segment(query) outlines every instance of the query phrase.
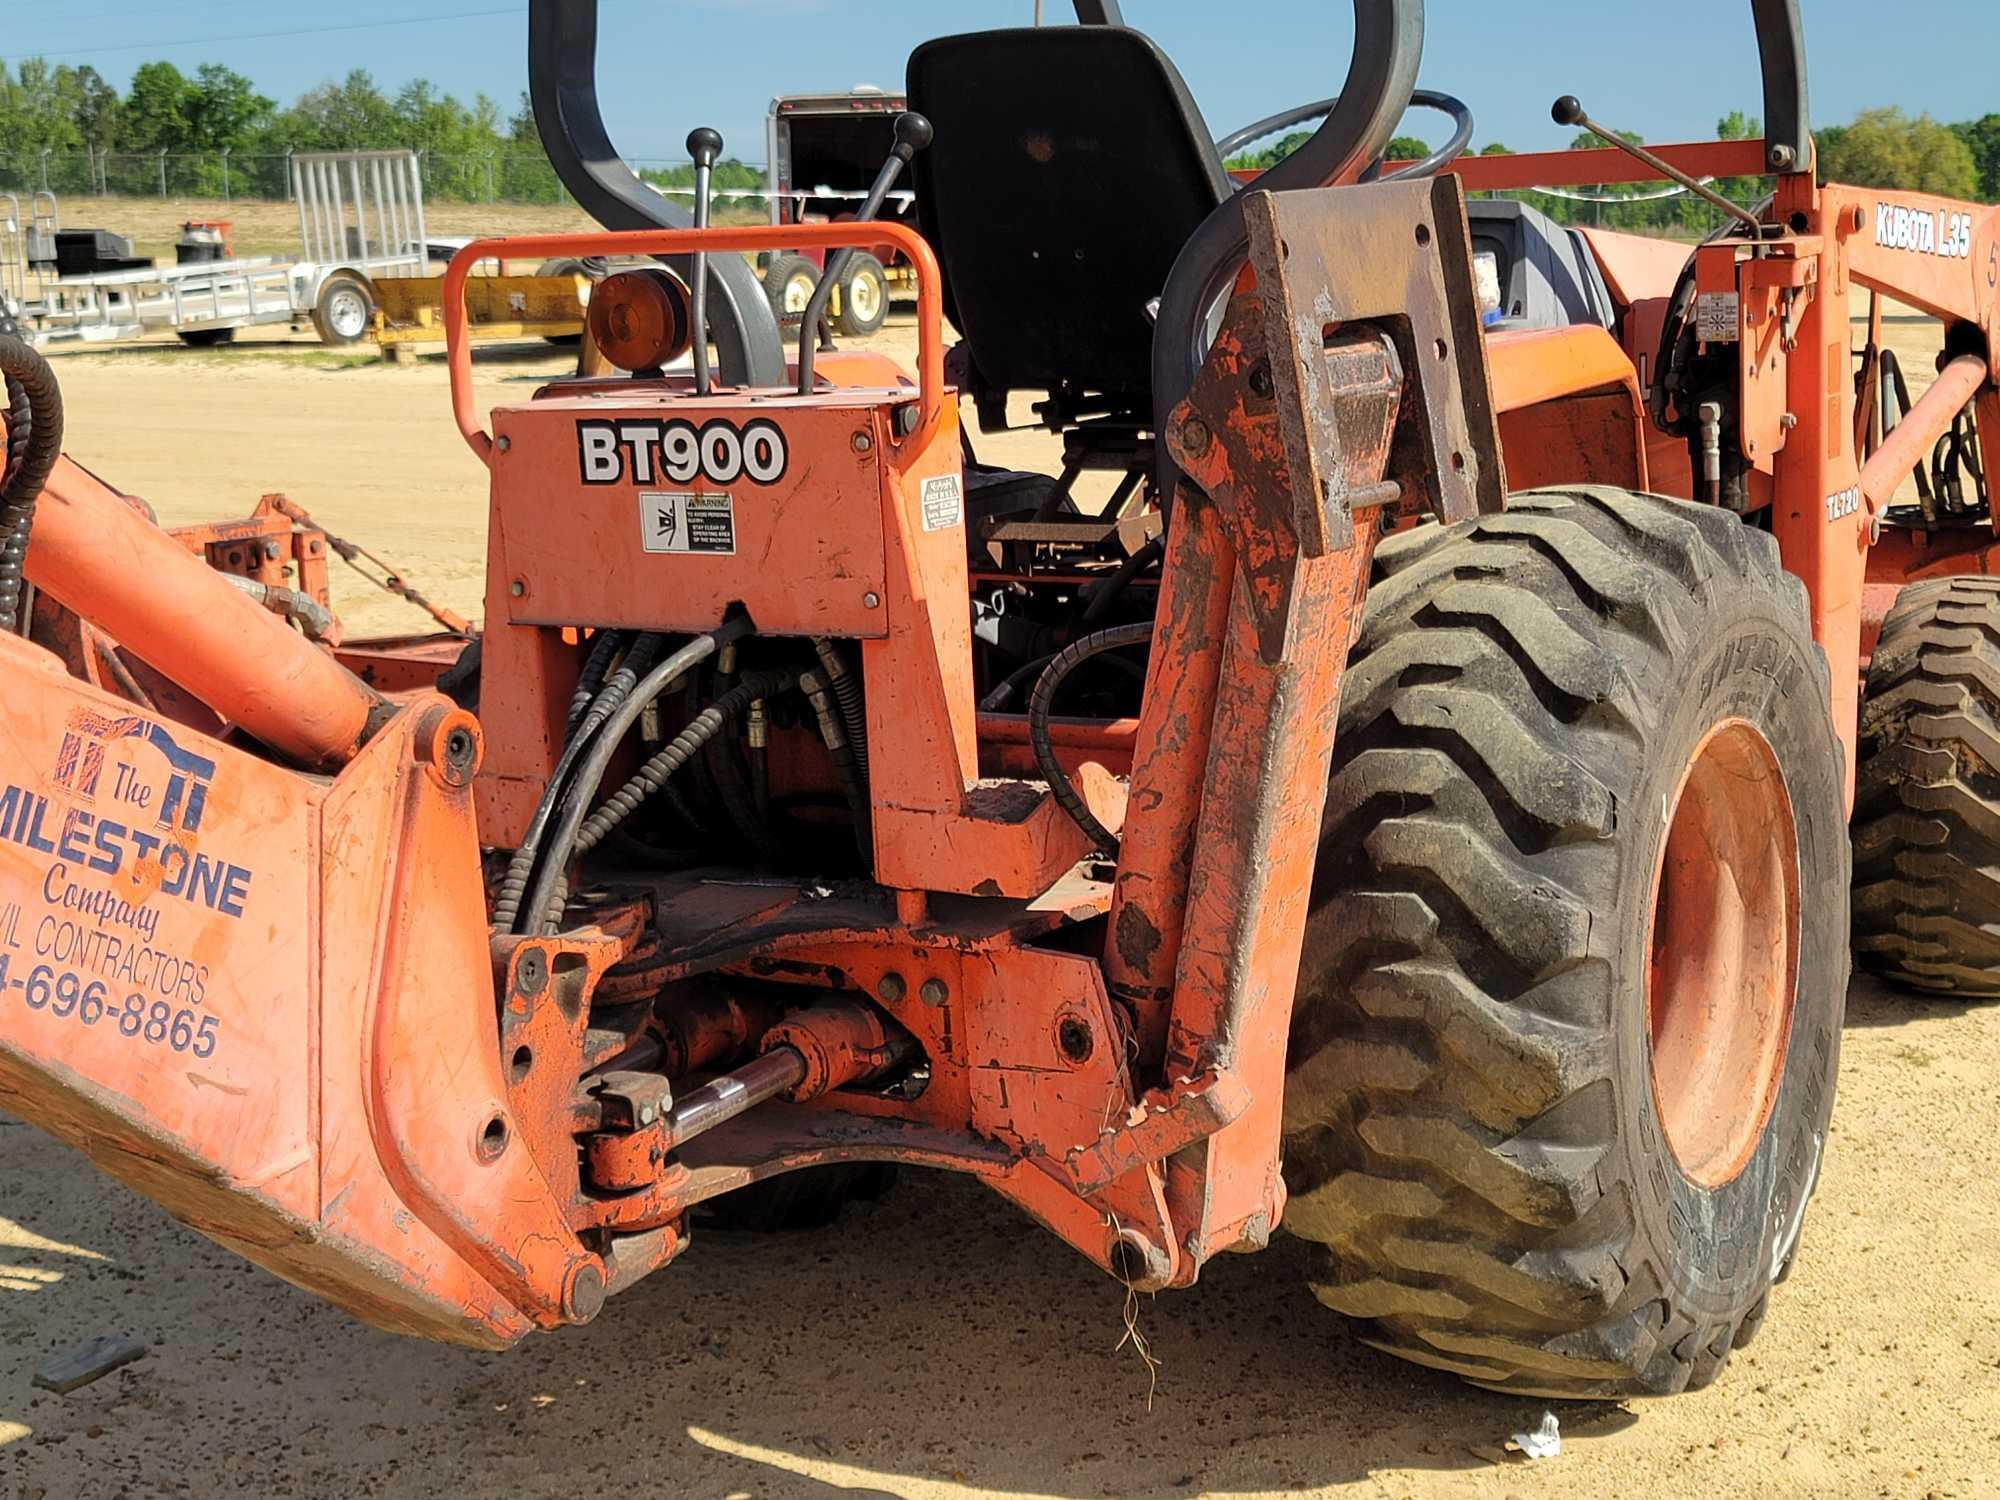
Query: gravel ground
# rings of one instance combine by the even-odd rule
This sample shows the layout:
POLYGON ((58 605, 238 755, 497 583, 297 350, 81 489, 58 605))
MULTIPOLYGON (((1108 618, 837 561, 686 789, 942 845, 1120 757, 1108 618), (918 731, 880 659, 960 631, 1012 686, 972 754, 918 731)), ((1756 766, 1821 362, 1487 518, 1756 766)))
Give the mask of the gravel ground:
MULTIPOLYGON (((1709 1391, 1659 1404, 1564 1408, 1562 1455, 1531 1467, 1501 1445, 1541 1416, 1541 1405, 1483 1394, 1355 1345, 1303 1289, 1303 1252, 1283 1237, 1262 1257, 1220 1259, 1195 1289, 1133 1306, 1156 1371, 1126 1341, 1126 1299, 1064 1247, 967 1181, 916 1175, 822 1234, 757 1240, 705 1233, 684 1260, 613 1304, 599 1321, 493 1357, 378 1335, 209 1244, 28 1127, 0 1115, 0 1497, 203 1495, 756 1495, 1241 1495, 1350 1489, 1386 1494, 1994 1495, 2000 1477, 2000 1012, 1895 997, 1863 979, 1851 993, 1839 1107, 1796 1275, 1778 1292, 1767 1329, 1709 1391), (146 1359, 65 1398, 29 1386, 39 1362, 96 1333, 128 1333, 152 1346, 146 1359)), ((450 426, 438 362, 398 370, 326 357, 282 338, 203 355, 157 347, 60 359, 76 457, 157 505, 168 522, 244 512, 263 490, 281 489, 402 566, 445 604, 480 612, 484 477, 450 426)), ((531 349, 487 355, 480 369, 486 399, 521 398, 560 361, 531 349)), ((419 626, 407 607, 338 581, 343 610, 357 633, 419 626)), ((993 450, 1032 463, 1032 438, 993 450)))

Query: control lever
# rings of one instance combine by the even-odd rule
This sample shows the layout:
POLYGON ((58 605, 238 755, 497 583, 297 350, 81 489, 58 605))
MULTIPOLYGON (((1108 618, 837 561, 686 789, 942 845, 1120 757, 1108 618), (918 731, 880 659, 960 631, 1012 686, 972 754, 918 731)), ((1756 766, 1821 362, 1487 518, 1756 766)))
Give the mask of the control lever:
MULTIPOLYGON (((696 395, 705 397, 711 393, 712 384, 708 340, 707 303, 707 251, 696 251, 692 258, 691 321, 696 395)), ((723 139, 717 131, 701 126, 690 133, 685 144, 694 166, 694 227, 698 230, 709 228, 710 217, 712 169, 723 148, 723 139)))
MULTIPOLYGON (((926 117, 914 112, 899 113, 894 124, 894 144, 853 222, 867 222, 875 219, 899 175, 919 151, 929 146, 935 130, 926 117)), ((833 291, 854 256, 852 248, 839 250, 830 260, 801 323, 798 392, 802 395, 811 394, 814 383, 814 361, 817 332, 833 291)))
POLYGON ((1583 128, 1698 196, 1725 213, 1747 225, 1753 236, 1762 237, 1767 230, 1755 215, 1649 151, 1600 125, 1589 117, 1576 97, 1566 95, 1557 100, 1552 109, 1552 117, 1557 124, 1583 128))

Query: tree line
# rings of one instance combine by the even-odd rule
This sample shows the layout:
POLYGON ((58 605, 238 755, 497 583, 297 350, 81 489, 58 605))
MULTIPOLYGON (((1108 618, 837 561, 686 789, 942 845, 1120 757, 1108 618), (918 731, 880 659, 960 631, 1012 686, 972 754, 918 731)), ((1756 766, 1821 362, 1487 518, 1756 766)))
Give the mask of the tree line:
MULTIPOLYGON (((1896 107, 1864 111, 1850 123, 1816 130, 1818 176, 1823 181, 1925 192, 1958 199, 2000 202, 2000 113, 1948 126, 1927 115, 1912 117, 1896 107)), ((1588 224, 1646 233, 1690 234, 1716 227, 1718 212, 1691 194, 1664 194, 1665 184, 1645 183, 1583 188, 1572 196, 1538 192, 1513 193, 1564 224, 1588 224)), ((1299 130, 1261 151, 1231 159, 1230 168, 1262 169, 1282 159, 1310 136, 1299 130)), ((1716 189, 1737 202, 1752 206, 1771 190, 1768 177, 1718 181, 1716 189)), ((1717 121, 1716 139, 1754 139, 1762 134, 1761 121, 1738 110, 1717 121)), ((1397 137, 1388 150, 1389 160, 1417 160, 1429 154, 1429 144, 1415 137, 1397 137)), ((1570 143, 1570 150, 1598 149, 1606 144, 1590 132, 1579 132, 1570 143)), ((1482 155, 1511 154, 1511 147, 1496 142, 1483 147, 1482 155)), ((1643 137, 1627 132, 1628 140, 1645 145, 1643 137)))
POLYGON ((511 114, 483 93, 466 103, 420 78, 389 94, 362 68, 308 91, 283 109, 242 74, 213 62, 188 73, 165 61, 142 64, 122 94, 90 66, 53 65, 33 58, 12 68, 0 60, 0 189, 21 191, 46 185, 58 191, 289 198, 287 155, 292 152, 409 148, 424 154, 426 194, 441 199, 557 200, 562 191, 537 135, 525 95, 511 114))
MULTIPOLYGON (((283 109, 242 74, 213 62, 187 73, 164 60, 143 64, 122 94, 90 66, 54 65, 32 58, 12 68, 0 60, 0 189, 21 191, 47 184, 56 190, 282 198, 290 196, 286 157, 292 151, 410 148, 424 153, 426 193, 441 200, 557 201, 562 191, 538 138, 526 96, 510 114, 484 93, 466 103, 421 78, 386 93, 364 69, 314 88, 283 109)), ((2000 112, 1951 126, 1888 107, 1865 111, 1849 123, 1817 131, 1821 176, 1856 185, 1900 188, 2000 202, 2000 112)), ((1657 184, 1584 189, 1593 202, 1544 193, 1520 194, 1559 220, 1650 232, 1698 232, 1714 225, 1713 210, 1689 196, 1659 197, 1657 184)), ((739 160, 718 164, 718 188, 761 187, 765 172, 739 160)), ((1308 137, 1302 130, 1229 165, 1267 167, 1308 137)), ((1737 111, 1717 123, 1721 139, 1752 138, 1760 133, 1760 122, 1737 111)), ((1761 179, 1719 184, 1732 198, 1753 202, 1769 188, 1761 179)), ((1425 141, 1404 135, 1391 144, 1390 156, 1409 160, 1429 153, 1425 141)), ((662 186, 687 186, 691 169, 669 166, 643 174, 662 186)), ((1603 144, 1586 132, 1571 143, 1578 150, 1603 144)), ((1505 153, 1507 146, 1493 142, 1483 152, 1505 153)))

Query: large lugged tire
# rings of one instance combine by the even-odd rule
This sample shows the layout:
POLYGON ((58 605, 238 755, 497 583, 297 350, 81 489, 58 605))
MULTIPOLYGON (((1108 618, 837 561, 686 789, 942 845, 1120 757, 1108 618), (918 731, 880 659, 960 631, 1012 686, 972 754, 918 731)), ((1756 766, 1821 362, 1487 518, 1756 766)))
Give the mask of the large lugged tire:
POLYGON ((2000 996, 2000 578, 1966 577, 1913 585, 1902 591, 1884 626, 1868 675, 1859 739, 1854 841, 1854 943, 1862 964, 1903 986, 1970 997, 2000 996))
POLYGON ((1286 1226, 1325 1247, 1313 1289, 1371 1344, 1495 1389, 1582 1399, 1669 1393, 1706 1384, 1762 1321, 1771 1285, 1788 1269, 1830 1118, 1849 966, 1843 768, 1822 657, 1810 639, 1803 588, 1781 570, 1773 540, 1722 511, 1597 488, 1519 494, 1508 514, 1399 534, 1380 547, 1362 632, 1346 678, 1291 1040, 1285 1110, 1286 1226))

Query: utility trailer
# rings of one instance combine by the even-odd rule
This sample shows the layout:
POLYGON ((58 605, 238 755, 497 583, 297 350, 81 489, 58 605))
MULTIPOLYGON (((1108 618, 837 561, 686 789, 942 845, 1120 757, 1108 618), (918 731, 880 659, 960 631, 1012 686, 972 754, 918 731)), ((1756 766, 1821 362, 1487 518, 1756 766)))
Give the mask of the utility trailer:
POLYGON ((34 191, 25 212, 19 195, 0 192, 0 318, 18 318, 26 303, 39 297, 55 258, 55 238, 60 226, 59 200, 48 191, 34 191))
MULTIPOLYGON (((774 97, 767 115, 768 193, 772 225, 851 221, 879 165, 891 149, 895 118, 907 108, 906 98, 869 85, 843 92, 790 94, 774 97)), ((834 326, 853 337, 880 329, 892 297, 916 297, 915 271, 907 258, 885 239, 851 255, 831 304, 834 326)), ((827 267, 826 251, 797 244, 772 252, 764 262, 766 285, 782 326, 796 326, 827 267)), ((914 194, 906 190, 892 194, 882 216, 888 222, 915 224, 914 194)))
POLYGON ((207 346, 231 341, 242 328, 311 322, 324 344, 350 346, 369 334, 381 282, 426 274, 432 258, 426 232, 420 164, 411 150, 295 154, 290 175, 300 223, 300 258, 287 264, 272 257, 236 259, 45 280, 21 299, 20 320, 38 344, 68 339, 106 343, 169 330, 190 346, 207 346))

